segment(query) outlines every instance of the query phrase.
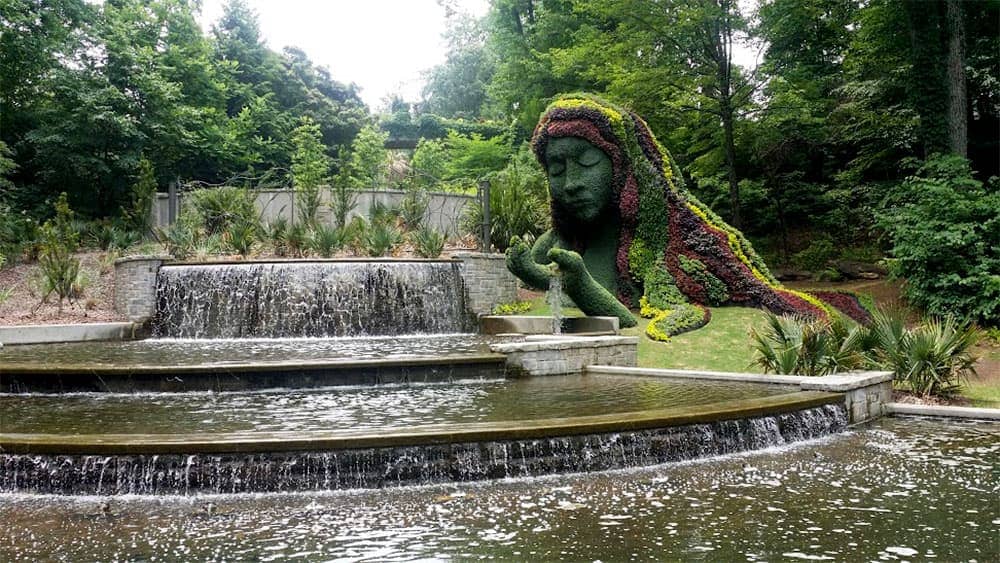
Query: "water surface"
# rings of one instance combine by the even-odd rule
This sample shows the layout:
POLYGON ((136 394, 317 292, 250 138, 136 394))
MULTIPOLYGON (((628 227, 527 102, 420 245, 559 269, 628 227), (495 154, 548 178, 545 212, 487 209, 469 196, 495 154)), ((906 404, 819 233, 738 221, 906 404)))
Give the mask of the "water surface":
POLYGON ((79 498, 0 495, 0 561, 52 559, 81 560, 339 560, 494 559, 518 561, 627 561, 631 560, 738 561, 892 561, 896 560, 997 561, 1000 553, 1000 423, 954 423, 917 419, 885 419, 868 428, 797 445, 733 456, 624 471, 459 485, 316 494, 185 497, 79 498))
POLYGON ((797 387, 729 382, 715 382, 596 374, 501 380, 493 379, 401 385, 349 386, 320 389, 220 393, 200 392, 163 394, 149 393, 0 394, 0 431, 8 433, 55 433, 60 434, 137 433, 149 434, 257 431, 367 430, 411 427, 430 424, 509 421, 606 414, 694 405, 795 392, 797 387))

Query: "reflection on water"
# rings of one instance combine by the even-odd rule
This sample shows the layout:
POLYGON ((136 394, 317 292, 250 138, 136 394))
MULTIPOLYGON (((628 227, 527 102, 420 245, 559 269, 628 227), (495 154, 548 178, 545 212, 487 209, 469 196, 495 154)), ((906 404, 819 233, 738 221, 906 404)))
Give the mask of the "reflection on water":
POLYGON ((234 560, 334 559, 403 560, 426 558, 496 558, 510 560, 679 560, 732 561, 792 560, 963 560, 994 561, 1000 558, 1000 470, 1000 423, 952 423, 915 419, 888 419, 871 427, 801 445, 735 456, 627 471, 474 484, 318 494, 185 497, 81 498, 0 496, 0 561, 64 558, 70 560, 162 559, 173 560, 229 559, 234 560))
POLYGON ((450 334, 448 335, 341 338, 228 339, 208 340, 186 339, 155 339, 130 342, 85 342, 20 346, 8 346, 0 349, 0 364, 29 364, 37 367, 84 364, 96 366, 159 366, 220 365, 241 363, 294 362, 391 358, 395 359, 444 355, 489 353, 489 343, 500 341, 498 338, 468 334, 450 334))
POLYGON ((283 390, 279 392, 142 394, 87 393, 54 395, 0 394, 0 411, 5 412, 2 432, 78 434, 111 433, 175 433, 261 431, 354 430, 409 427, 426 424, 503 421, 618 413, 772 395, 797 391, 787 386, 602 375, 576 375, 522 379, 465 381, 456 383, 341 387, 313 390, 283 390))

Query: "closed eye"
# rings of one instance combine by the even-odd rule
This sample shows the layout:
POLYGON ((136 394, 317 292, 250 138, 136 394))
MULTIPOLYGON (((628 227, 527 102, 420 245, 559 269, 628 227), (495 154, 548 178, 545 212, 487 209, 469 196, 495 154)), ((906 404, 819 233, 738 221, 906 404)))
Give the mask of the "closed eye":
POLYGON ((577 159, 577 161, 580 165, 588 167, 598 164, 602 159, 604 155, 602 151, 592 148, 583 152, 577 159))
POLYGON ((561 162, 550 162, 547 170, 548 174, 554 176, 558 176, 562 175, 565 171, 565 164, 561 162))

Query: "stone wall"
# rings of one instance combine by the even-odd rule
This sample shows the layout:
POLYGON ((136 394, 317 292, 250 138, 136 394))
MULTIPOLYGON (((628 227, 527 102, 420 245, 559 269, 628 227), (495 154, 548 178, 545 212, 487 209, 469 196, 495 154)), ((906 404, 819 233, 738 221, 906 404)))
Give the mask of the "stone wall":
POLYGON ((453 258, 462 261, 461 269, 466 291, 466 308, 475 315, 489 315, 495 305, 514 301, 517 297, 517 279, 507 270, 504 254, 491 254, 464 252, 454 254, 453 258))
POLYGON ((133 256, 115 260, 114 305, 115 311, 123 315, 130 321, 136 323, 144 323, 154 316, 156 306, 156 282, 158 271, 163 262, 171 260, 169 256, 133 256))
POLYGON ((800 385, 803 390, 814 390, 844 393, 844 402, 850 423, 855 424, 877 419, 889 413, 888 406, 892 399, 892 372, 861 372, 859 373, 848 373, 805 379, 800 385))
POLYGON ((514 374, 531 376, 560 375, 583 372, 585 367, 591 365, 633 367, 637 365, 637 337, 611 336, 583 337, 548 337, 530 338, 524 342, 495 344, 491 346, 491 351, 507 355, 507 368, 514 374))

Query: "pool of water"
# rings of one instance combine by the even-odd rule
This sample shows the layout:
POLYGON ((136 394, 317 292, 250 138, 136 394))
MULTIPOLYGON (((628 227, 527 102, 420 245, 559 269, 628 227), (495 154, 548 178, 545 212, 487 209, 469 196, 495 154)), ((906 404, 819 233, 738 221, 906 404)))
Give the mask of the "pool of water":
POLYGON ((226 365, 250 363, 311 362, 342 360, 397 359, 432 356, 489 353, 489 343, 511 340, 465 333, 427 336, 250 339, 155 339, 126 342, 87 342, 10 346, 0 347, 0 365, 26 365, 34 367, 80 365, 97 367, 226 365))
POLYGON ((285 560, 290 558, 364 560, 463 559, 628 561, 633 560, 767 561, 786 560, 867 561, 909 560, 997 561, 1000 554, 1000 423, 955 423, 918 419, 884 419, 870 427, 796 445, 731 456, 634 470, 457 485, 315 494, 182 497, 49 497, 0 494, 0 561, 51 559, 84 560, 285 560))
POLYGON ((200 392, 165 394, 151 393, 0 394, 1 429, 5 433, 95 434, 99 433, 150 434, 261 431, 356 430, 406 428, 428 424, 509 421, 606 414, 694 405, 788 393, 799 390, 789 386, 606 375, 574 375, 500 380, 470 380, 451 383, 334 387, 322 389, 219 393, 200 392))

